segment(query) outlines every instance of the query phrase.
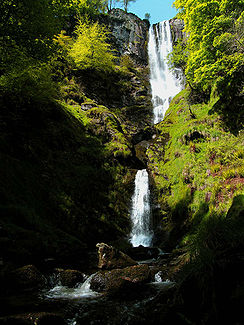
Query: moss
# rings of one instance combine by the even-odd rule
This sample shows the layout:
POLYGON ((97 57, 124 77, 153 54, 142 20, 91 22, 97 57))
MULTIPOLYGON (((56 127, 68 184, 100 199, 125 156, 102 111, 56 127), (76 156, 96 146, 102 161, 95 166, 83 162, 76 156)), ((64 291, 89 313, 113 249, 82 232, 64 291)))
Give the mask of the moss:
POLYGON ((190 105, 188 99, 190 95, 189 90, 185 89, 173 99, 163 122, 156 125, 159 135, 147 151, 149 166, 153 175, 158 193, 158 199, 164 211, 166 206, 167 217, 162 224, 165 229, 175 229, 184 228, 181 233, 182 239, 193 223, 199 219, 199 211, 202 211, 202 218, 209 213, 220 213, 226 215, 234 196, 243 193, 244 189, 243 174, 243 139, 241 135, 236 136, 226 130, 219 115, 211 111, 217 99, 213 98, 206 104, 194 104, 190 105), (177 214, 175 219, 174 212, 177 208, 181 217, 177 214), (200 209, 205 203, 209 209, 200 209))

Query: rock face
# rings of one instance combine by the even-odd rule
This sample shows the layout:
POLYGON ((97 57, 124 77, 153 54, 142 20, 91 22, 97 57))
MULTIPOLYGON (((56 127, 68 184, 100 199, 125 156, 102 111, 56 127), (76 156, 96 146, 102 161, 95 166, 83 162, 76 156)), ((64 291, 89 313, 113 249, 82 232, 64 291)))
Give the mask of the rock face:
POLYGON ((145 264, 146 265, 137 265, 129 267, 122 269, 115 269, 111 271, 103 272, 99 272, 95 275, 91 281, 91 289, 98 292, 105 292, 109 294, 114 294, 123 290, 131 290, 139 285, 146 283, 150 281, 150 271, 149 266, 145 264))
POLYGON ((186 37, 186 34, 183 30, 185 26, 184 25, 184 21, 180 19, 171 19, 170 22, 171 29, 172 35, 173 44, 175 44, 178 40, 186 37))
POLYGON ((108 25, 112 33, 113 39, 114 44, 120 55, 124 55, 128 54, 137 62, 141 64, 147 65, 147 37, 149 26, 148 21, 142 20, 135 15, 131 13, 125 13, 123 10, 115 8, 117 9, 112 9, 109 15, 108 25))
POLYGON ((135 265, 138 263, 132 259, 127 255, 111 246, 108 245, 104 243, 99 243, 95 246, 98 247, 98 256, 99 258, 98 267, 102 269, 108 269, 123 268, 129 266, 135 265))

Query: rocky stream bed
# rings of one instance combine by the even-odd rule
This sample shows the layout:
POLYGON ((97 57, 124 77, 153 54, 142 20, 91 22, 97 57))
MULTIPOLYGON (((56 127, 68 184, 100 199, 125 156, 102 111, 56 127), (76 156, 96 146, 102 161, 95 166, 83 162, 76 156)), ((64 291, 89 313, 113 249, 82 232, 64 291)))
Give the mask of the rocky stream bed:
POLYGON ((176 273, 183 261, 182 256, 162 253, 159 249, 139 247, 130 249, 131 254, 135 259, 144 257, 145 261, 137 261, 125 254, 112 247, 103 243, 98 245, 98 267, 90 264, 90 270, 75 270, 56 268, 40 271, 33 265, 28 265, 20 268, 9 274, 9 283, 0 299, 1 305, 0 324, 135 324, 145 323, 154 324, 160 319, 172 319, 178 316, 172 312, 176 306, 177 277, 176 273))

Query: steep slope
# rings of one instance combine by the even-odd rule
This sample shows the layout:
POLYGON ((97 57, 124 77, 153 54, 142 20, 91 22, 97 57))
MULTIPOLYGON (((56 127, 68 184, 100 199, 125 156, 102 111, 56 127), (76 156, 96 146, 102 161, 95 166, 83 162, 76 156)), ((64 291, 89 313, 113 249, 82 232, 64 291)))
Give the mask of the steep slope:
MULTIPOLYGON (((141 134, 150 134, 151 117, 148 79, 146 61, 141 65, 131 59, 137 48, 132 48, 128 56, 121 52, 120 67, 117 71, 105 74, 95 71, 66 71, 61 89, 59 101, 48 100, 44 103, 29 99, 18 105, 10 97, 1 97, 1 166, 2 174, 0 182, 1 203, 0 242, 1 249, 0 256, 3 270, 13 264, 22 265, 28 263, 45 265, 47 259, 53 259, 57 265, 78 265, 84 268, 87 262, 87 247, 93 249, 98 241, 112 241, 126 236, 129 231, 130 223, 128 214, 132 189, 132 181, 136 167, 143 165, 135 156, 133 144, 140 140, 141 134)), ((132 42, 136 43, 136 30, 129 34, 130 43, 125 36, 119 43, 124 43, 125 51, 132 42)), ((142 36, 146 37, 146 24, 133 15, 137 28, 143 30, 142 36)), ((111 18, 111 25, 116 19, 116 28, 123 23, 131 24, 129 16, 123 15, 123 22, 118 18, 111 18)), ((106 17, 109 24, 110 18, 106 17)))

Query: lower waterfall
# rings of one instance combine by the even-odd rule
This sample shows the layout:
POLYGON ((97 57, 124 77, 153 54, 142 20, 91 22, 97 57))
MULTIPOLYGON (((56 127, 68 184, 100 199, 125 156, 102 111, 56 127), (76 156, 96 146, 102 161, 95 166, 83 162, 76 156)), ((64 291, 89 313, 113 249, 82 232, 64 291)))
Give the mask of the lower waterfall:
POLYGON ((134 248, 140 245, 147 247, 149 247, 151 244, 153 236, 153 232, 151 229, 151 215, 150 198, 149 179, 147 169, 138 170, 135 180, 135 188, 134 193, 132 199, 132 208, 131 212, 132 230, 130 236, 130 241, 134 248))

